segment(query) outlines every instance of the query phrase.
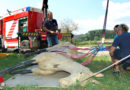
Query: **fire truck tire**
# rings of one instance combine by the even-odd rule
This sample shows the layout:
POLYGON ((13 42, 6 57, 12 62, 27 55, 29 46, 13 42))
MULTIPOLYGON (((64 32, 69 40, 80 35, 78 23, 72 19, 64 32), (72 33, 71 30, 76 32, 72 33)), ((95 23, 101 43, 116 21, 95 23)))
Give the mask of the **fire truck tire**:
POLYGON ((34 50, 38 50, 36 49, 40 48, 40 41, 37 39, 33 39, 31 42, 31 49, 34 50))
POLYGON ((20 51, 23 51, 30 50, 30 47, 29 40, 25 40, 21 41, 20 47, 20 51))

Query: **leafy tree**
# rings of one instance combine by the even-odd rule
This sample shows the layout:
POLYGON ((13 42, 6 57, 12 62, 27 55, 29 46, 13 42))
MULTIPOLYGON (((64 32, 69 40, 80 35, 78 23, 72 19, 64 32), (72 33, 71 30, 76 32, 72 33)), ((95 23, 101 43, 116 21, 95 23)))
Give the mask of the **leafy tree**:
POLYGON ((69 19, 65 19, 67 20, 60 21, 59 25, 61 29, 61 31, 63 34, 62 40, 65 41, 71 41, 71 35, 72 31, 77 30, 78 29, 78 25, 73 21, 69 19))
POLYGON ((96 41, 100 40, 98 36, 95 36, 94 39, 96 41))
POLYGON ((69 19, 65 19, 67 20, 60 21, 59 25, 63 33, 71 33, 73 31, 78 29, 78 24, 77 24, 73 21, 69 19))
MULTIPOLYGON (((82 34, 82 36, 75 38, 78 39, 80 41, 86 41, 95 40, 96 41, 101 39, 102 35, 102 29, 98 29, 96 30, 91 30, 87 33, 86 34, 82 34)), ((114 31, 112 30, 106 30, 106 33, 105 38, 108 39, 112 39, 115 35, 114 31)))

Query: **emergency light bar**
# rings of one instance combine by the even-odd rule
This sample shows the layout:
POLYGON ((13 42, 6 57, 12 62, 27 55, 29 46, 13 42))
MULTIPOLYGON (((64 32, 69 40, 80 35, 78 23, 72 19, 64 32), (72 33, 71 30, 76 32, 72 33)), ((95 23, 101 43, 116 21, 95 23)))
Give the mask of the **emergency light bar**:
POLYGON ((26 8, 22 8, 11 12, 9 13, 11 14, 7 13, 2 16, 1 15, 1 19, 11 15, 13 15, 23 12, 28 11, 41 12, 42 14, 42 10, 37 8, 29 7, 24 7, 26 8))

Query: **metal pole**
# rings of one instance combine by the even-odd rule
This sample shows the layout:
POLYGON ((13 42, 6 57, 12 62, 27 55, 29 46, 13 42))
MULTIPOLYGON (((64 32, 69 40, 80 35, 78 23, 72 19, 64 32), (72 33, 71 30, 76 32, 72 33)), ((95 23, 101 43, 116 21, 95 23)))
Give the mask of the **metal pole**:
POLYGON ((108 10, 109 4, 109 0, 107 0, 106 12, 105 15, 103 28, 102 35, 102 39, 100 45, 99 43, 99 47, 102 47, 103 43, 104 45, 105 38, 106 26, 107 22, 108 10))
POLYGON ((48 0, 43 0, 43 3, 42 10, 44 14, 44 16, 45 18, 43 19, 47 19, 47 14, 48 4, 48 0))

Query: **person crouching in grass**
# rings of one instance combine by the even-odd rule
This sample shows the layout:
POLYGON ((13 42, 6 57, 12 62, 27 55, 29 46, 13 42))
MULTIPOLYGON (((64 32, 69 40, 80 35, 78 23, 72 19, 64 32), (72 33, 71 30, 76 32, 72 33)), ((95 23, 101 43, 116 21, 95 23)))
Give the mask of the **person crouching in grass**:
MULTIPOLYGON (((130 55, 130 33, 128 33, 129 28, 128 27, 128 26, 124 24, 120 24, 117 28, 117 32, 119 36, 115 39, 111 47, 110 52, 110 56, 113 57, 114 57, 114 63, 118 61, 119 60, 120 60, 128 55, 130 55), (119 54, 118 52, 114 53, 114 52, 119 45, 120 50, 119 54), (115 56, 118 57, 116 56, 120 56, 120 58, 115 58, 115 56)), ((123 69, 126 70, 130 70, 130 58, 126 59, 125 61, 121 62, 123 65, 123 69)), ((118 63, 115 67, 114 71, 112 72, 118 74, 119 74, 120 70, 119 69, 119 65, 118 63)))

